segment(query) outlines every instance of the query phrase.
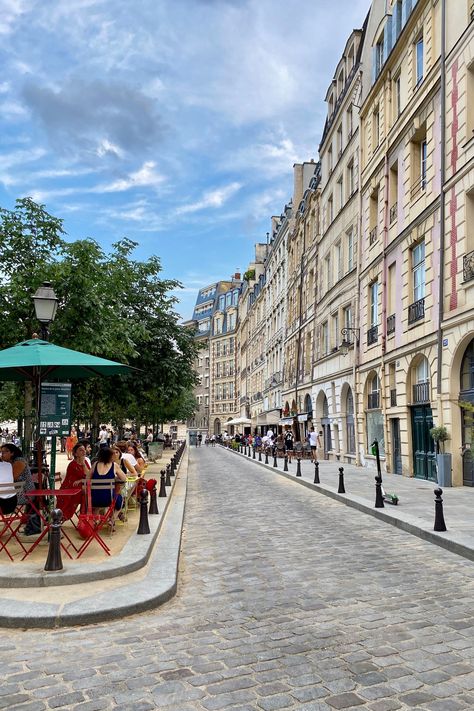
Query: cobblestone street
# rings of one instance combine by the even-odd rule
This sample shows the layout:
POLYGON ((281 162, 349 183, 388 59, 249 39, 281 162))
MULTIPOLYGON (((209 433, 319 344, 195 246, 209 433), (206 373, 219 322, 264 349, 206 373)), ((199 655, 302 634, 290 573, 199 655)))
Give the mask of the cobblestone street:
POLYGON ((177 597, 154 612, 96 626, 53 631, 4 631, 0 645, 3 683, 0 689, 0 709, 38 711, 45 709, 176 709, 180 711, 230 709, 300 709, 305 711, 425 709, 443 711, 474 708, 474 564, 292 482, 222 450, 203 447, 191 450, 187 504, 177 597))

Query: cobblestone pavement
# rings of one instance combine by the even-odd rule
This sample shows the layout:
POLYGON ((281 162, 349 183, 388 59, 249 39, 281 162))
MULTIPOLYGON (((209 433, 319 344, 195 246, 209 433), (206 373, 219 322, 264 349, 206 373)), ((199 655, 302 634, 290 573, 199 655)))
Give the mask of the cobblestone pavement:
POLYGON ((426 709, 433 711, 474 710, 474 564, 420 540, 219 449, 192 450, 178 596, 154 612, 102 625, 53 631, 4 631, 0 643, 1 666, 0 709, 38 711, 45 709, 172 709, 183 711, 299 709, 303 711, 426 709))

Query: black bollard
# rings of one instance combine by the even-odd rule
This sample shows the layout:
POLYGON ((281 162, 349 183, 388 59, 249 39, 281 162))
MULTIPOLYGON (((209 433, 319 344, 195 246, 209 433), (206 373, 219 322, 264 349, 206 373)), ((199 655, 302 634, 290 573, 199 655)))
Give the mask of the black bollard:
POLYGON ((288 472, 288 459, 287 455, 285 455, 284 460, 284 465, 283 470, 284 472, 288 472))
POLYGON ((256 455, 255 446, 253 449, 253 453, 252 458, 255 459, 256 459, 256 455))
POLYGON ((140 514, 139 525, 137 530, 137 534, 149 534, 150 532, 149 524, 148 519, 148 511, 147 507, 148 501, 148 492, 146 488, 141 490, 140 503, 140 514))
POLYGON ((269 463, 268 458, 268 452, 269 451, 265 450, 265 464, 268 464, 269 463))
POLYGON ((344 471, 343 467, 339 467, 339 481, 338 492, 336 493, 340 493, 345 494, 344 479, 344 471))
POLYGON ((171 466, 168 464, 166 468, 166 471, 165 486, 171 487, 171 481, 170 477, 171 473, 171 466))
POLYGON ((261 450, 259 450, 259 456, 258 461, 261 462, 262 462, 261 450))
POLYGON ((375 508, 384 508, 384 501, 382 491, 382 478, 379 474, 375 478, 376 493, 375 502, 375 508))
POLYGON ((160 484, 159 497, 167 497, 166 490, 165 476, 165 472, 163 469, 161 472, 160 480, 160 484))
POLYGON ((301 458, 299 457, 297 457, 297 464, 296 473, 296 477, 302 477, 301 468, 301 458))
POLYGON ((275 452, 274 456, 273 467, 277 468, 278 467, 277 462, 277 456, 275 452))
POLYGON ((319 462, 317 461, 315 461, 315 465, 314 484, 320 484, 319 471, 319 462))
POLYGON ((442 494, 443 492, 441 488, 434 489, 435 499, 435 514, 434 531, 442 532, 447 531, 447 529, 444 518, 443 507, 443 503, 442 494))
POLYGON ((378 476, 380 476, 381 482, 382 484, 382 473, 381 469, 380 456, 378 440, 376 438, 372 444, 372 454, 376 456, 376 461, 378 476))
POLYGON ((170 476, 174 476, 177 465, 178 459, 177 459, 173 456, 170 463, 169 468, 170 466, 170 476))
POLYGON ((149 513, 150 515, 154 515, 159 514, 159 512, 157 502, 157 495, 156 482, 150 493, 150 498, 149 513))
POLYGON ((61 509, 54 509, 52 512, 52 517, 53 523, 51 524, 48 554, 44 569, 46 571, 57 571, 63 569, 61 554, 61 531, 62 513, 61 509))
POLYGON ((248 457, 250 458, 252 455, 252 448, 250 445, 248 448, 248 457))

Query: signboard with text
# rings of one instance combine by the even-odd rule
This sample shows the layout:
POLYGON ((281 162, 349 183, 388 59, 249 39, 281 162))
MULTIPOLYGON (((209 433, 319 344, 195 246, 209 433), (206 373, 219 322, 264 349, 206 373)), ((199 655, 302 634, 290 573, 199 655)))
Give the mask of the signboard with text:
POLYGON ((40 403, 40 416, 39 421, 40 435, 46 436, 57 435, 66 435, 70 433, 71 425, 71 384, 65 383, 47 383, 45 382, 41 384, 40 403))

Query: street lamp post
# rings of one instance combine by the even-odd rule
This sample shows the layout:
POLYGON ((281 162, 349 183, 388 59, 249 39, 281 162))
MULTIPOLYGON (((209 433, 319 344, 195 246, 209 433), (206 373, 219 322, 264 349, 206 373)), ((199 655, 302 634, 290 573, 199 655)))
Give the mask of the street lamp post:
MULTIPOLYGON (((33 296, 36 318, 40 322, 42 339, 47 341, 49 337, 49 325, 54 321, 57 309, 58 300, 50 282, 43 282, 42 286, 39 287, 33 296)), ((38 481, 41 488, 41 482, 40 477, 42 473, 42 444, 41 435, 39 430, 41 397, 41 382, 39 376, 35 382, 36 394, 36 428, 37 432, 36 443, 36 457, 38 476, 38 481)), ((51 449, 51 474, 50 478, 53 480, 54 475, 56 452, 56 436, 52 434, 51 449)))
POLYGON ((342 351, 343 355, 347 355, 351 346, 354 341, 356 345, 359 346, 359 342, 360 328, 351 328, 347 327, 342 329, 341 332, 343 339, 340 346, 342 351))

